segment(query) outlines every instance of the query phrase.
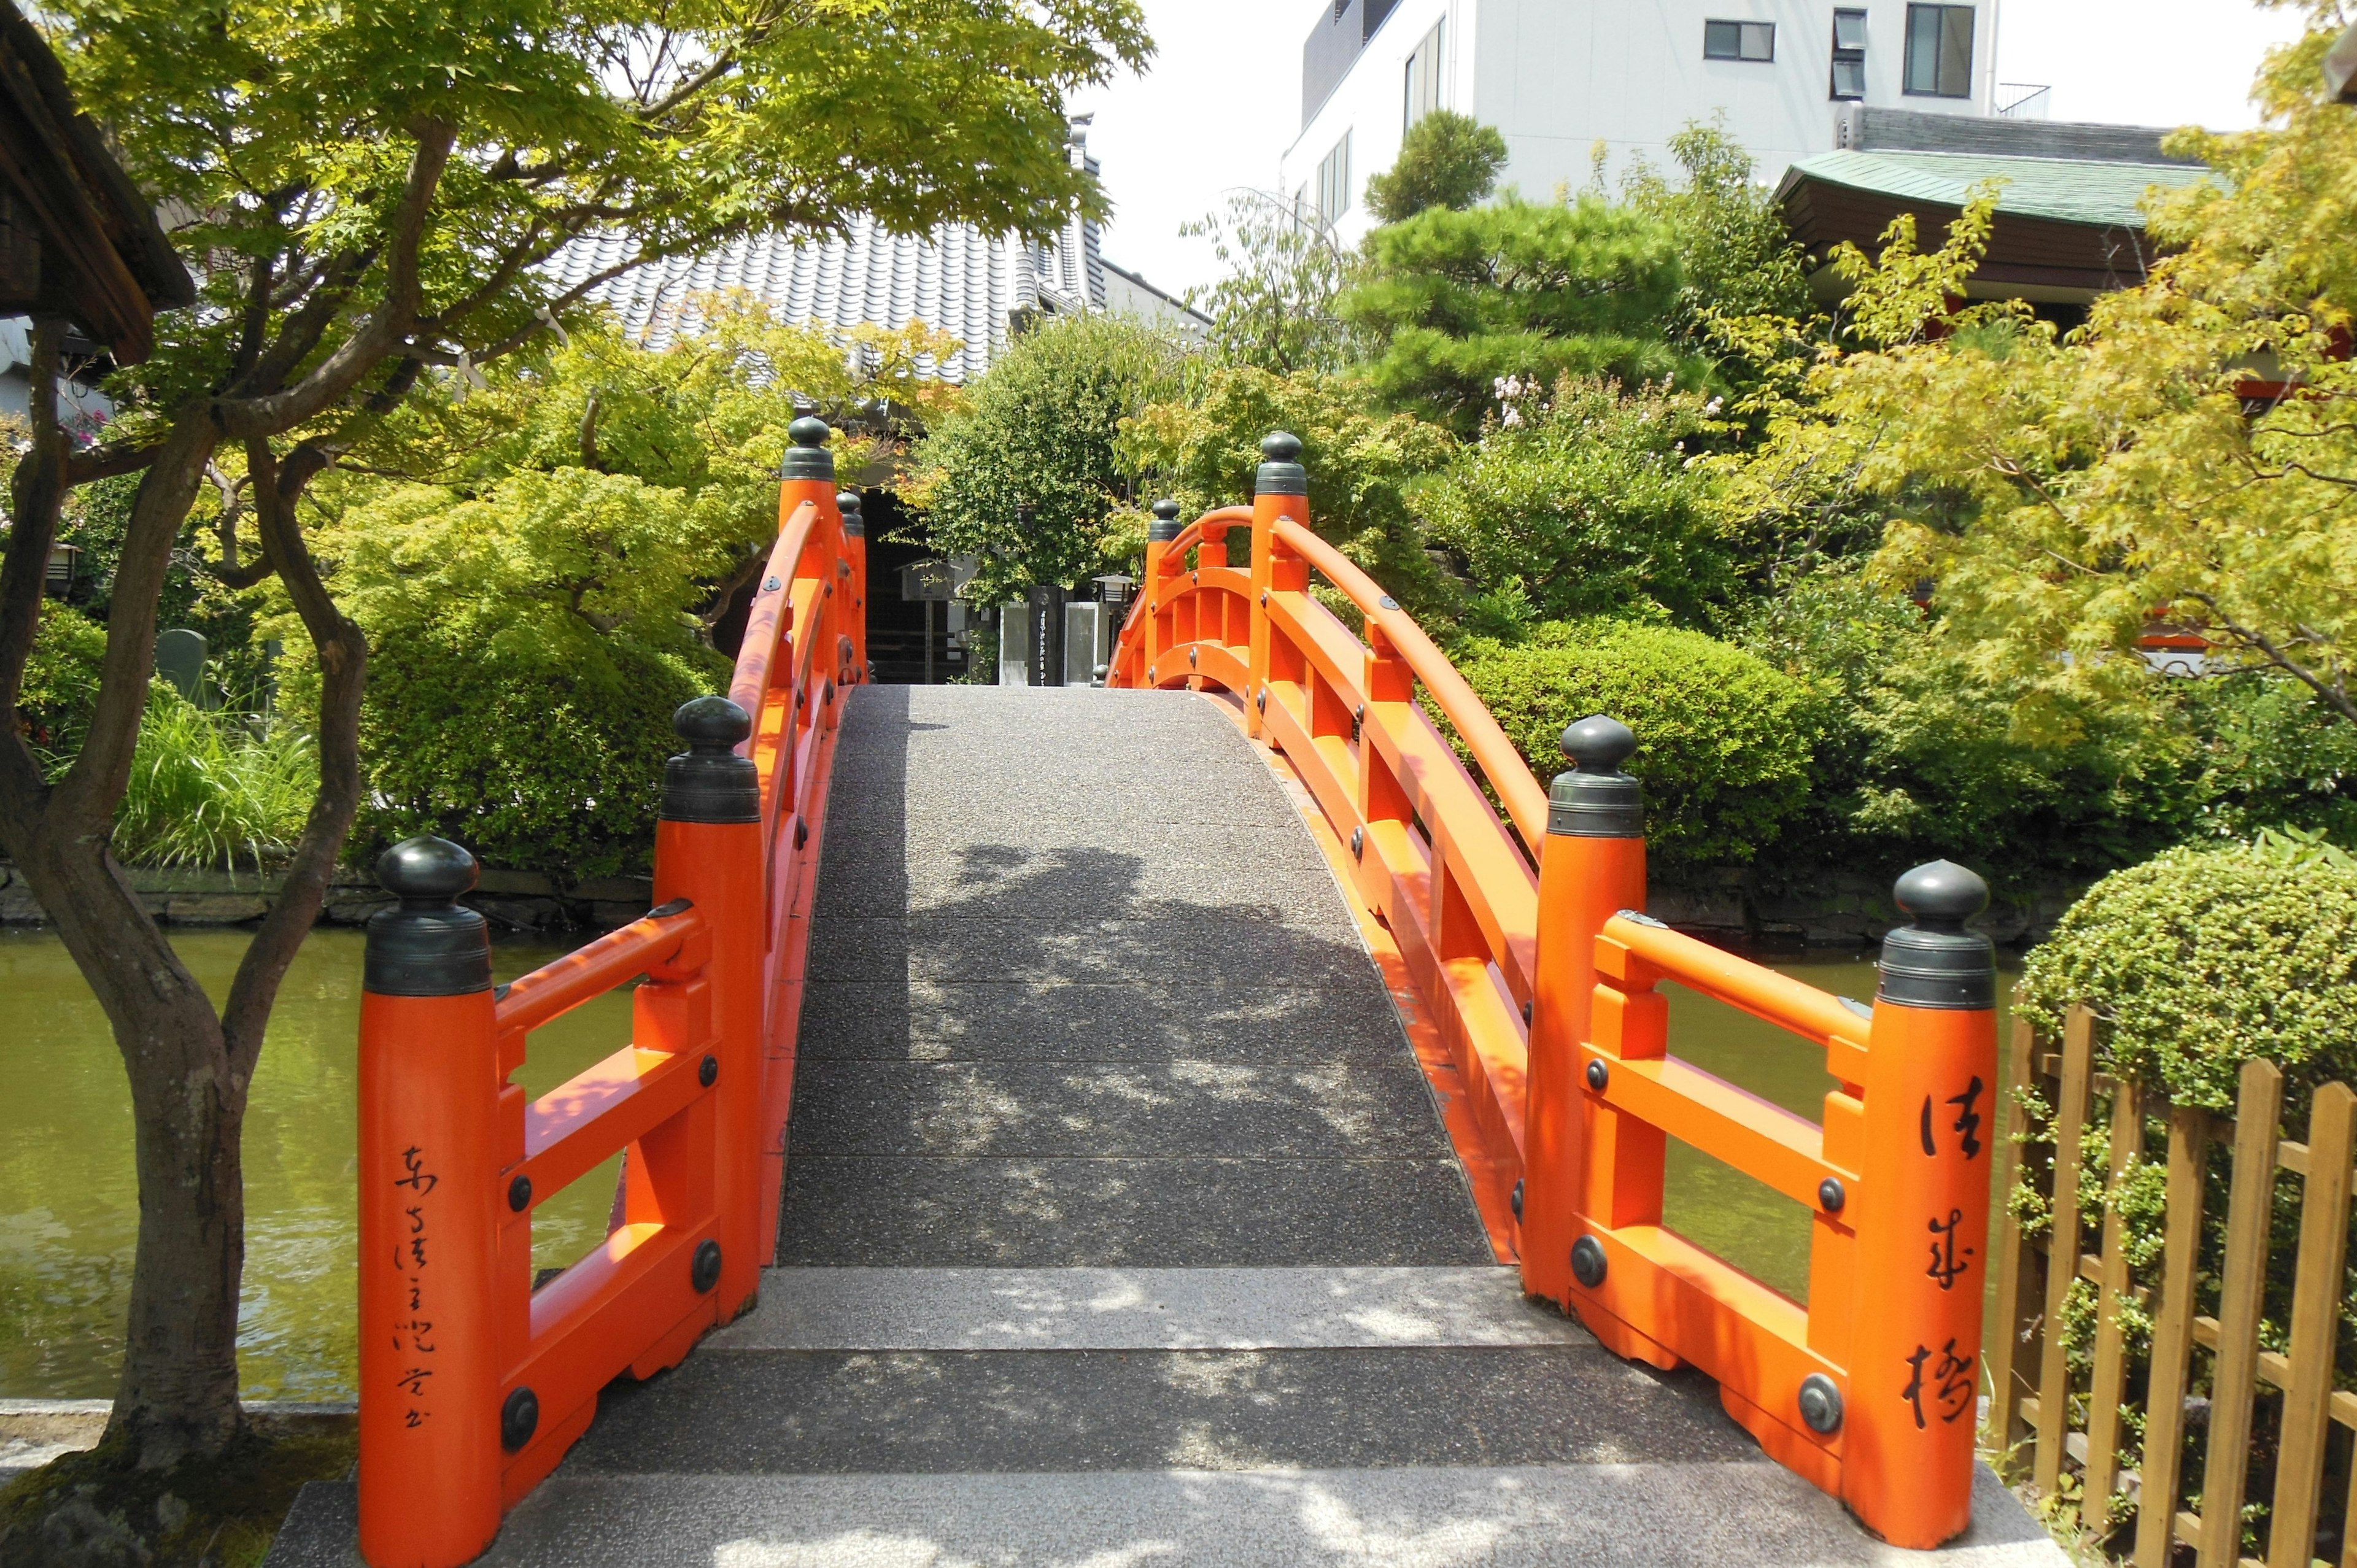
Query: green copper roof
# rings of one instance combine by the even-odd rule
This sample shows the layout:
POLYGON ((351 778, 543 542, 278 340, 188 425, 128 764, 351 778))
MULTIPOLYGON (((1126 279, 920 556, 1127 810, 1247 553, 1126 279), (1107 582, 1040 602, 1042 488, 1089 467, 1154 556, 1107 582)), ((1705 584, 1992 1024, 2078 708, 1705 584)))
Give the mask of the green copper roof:
POLYGON ((1781 186, 1786 192, 1802 177, 1909 200, 1961 208, 1974 186, 1988 179, 2004 179, 1997 209, 2005 214, 2106 227, 2143 227, 2144 216, 2138 203, 2151 186, 2180 188, 2208 177, 2210 170, 2200 166, 2009 156, 1977 154, 1890 150, 1830 151, 1794 163, 1781 186))

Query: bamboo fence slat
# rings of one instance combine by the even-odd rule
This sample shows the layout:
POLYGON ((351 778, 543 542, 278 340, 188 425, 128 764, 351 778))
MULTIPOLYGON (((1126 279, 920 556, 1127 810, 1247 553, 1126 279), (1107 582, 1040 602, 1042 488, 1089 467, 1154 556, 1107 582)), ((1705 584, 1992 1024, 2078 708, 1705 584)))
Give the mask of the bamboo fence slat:
MULTIPOLYGON (((2039 1262, 2033 1240, 2001 1211, 1998 1219, 1996 1323, 1984 1352, 1992 1401, 1989 1427, 1997 1448, 2008 1451, 2026 1435, 2022 1401, 2034 1391, 2017 1372, 2017 1356, 2027 1350, 2025 1361, 2035 1369, 2040 1350, 2032 1338, 2040 1294, 2039 1262)), ((2000 1206, 2006 1203, 2021 1176, 2030 1119, 2021 1095, 2030 1086, 2037 1038, 2031 1023, 2022 1018, 2014 1023, 2007 1079, 2015 1089, 2006 1099, 2004 1136, 1998 1146, 2000 1171, 1997 1189, 2000 1206)))
POLYGON ((2311 1554, 2325 1454, 2348 1226, 2352 1112, 2357 1097, 2344 1083, 2320 1088, 2314 1099, 2309 1130, 2310 1170, 2304 1187, 2288 1350, 2291 1375, 2281 1412, 2281 1435, 2269 1536, 2268 1568, 2308 1568, 2311 1554))
MULTIPOLYGON (((2083 1517, 2088 1527, 2101 1533, 2108 1525, 2119 1469, 2118 1447, 2126 1377, 2126 1334, 2119 1318, 2127 1296, 2128 1271, 2124 1219, 2116 1206, 2107 1204, 2102 1231, 2097 1321, 2088 1405, 2083 1517)), ((2121 1083, 2113 1091, 2107 1191, 2117 1191, 2131 1166, 2141 1157, 2144 1124, 2140 1092, 2134 1084, 2121 1083)))
POLYGON ((2169 1111, 2161 1303, 2155 1326, 2147 1404, 2147 1426, 2140 1463, 2140 1496, 2147 1505, 2140 1509, 2134 1554, 2136 1568, 2167 1568, 2172 1546, 2173 1503, 2178 1494, 2201 1226, 2210 1116, 2198 1107, 2172 1107, 2169 1111))
POLYGON ((2039 1492, 2050 1497, 2057 1492, 2064 1461, 2070 1412, 2068 1353, 2065 1337, 2058 1331, 2076 1270, 2069 1265, 2079 1254, 2081 1240, 2078 1181, 2083 1130, 2090 1111, 2093 1017, 2085 1008, 2073 1008, 2067 1020, 2059 1092, 2055 1103, 2056 1148, 2044 1310, 2045 1332, 2040 1364, 2040 1402, 2032 1477, 2039 1492))
POLYGON ((2241 1517, 2257 1379, 2257 1345, 2282 1096, 2282 1073, 2273 1063, 2253 1059, 2241 1069, 2216 1351, 2213 1357, 2211 1411, 2197 1558, 2198 1568, 2231 1568, 2240 1561, 2241 1517))

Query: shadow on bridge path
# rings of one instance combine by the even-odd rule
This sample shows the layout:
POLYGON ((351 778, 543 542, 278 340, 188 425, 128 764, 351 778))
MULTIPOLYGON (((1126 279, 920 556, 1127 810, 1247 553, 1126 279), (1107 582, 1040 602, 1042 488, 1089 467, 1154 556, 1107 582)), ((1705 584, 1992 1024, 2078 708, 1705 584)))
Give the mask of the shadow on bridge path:
MULTIPOLYGON (((848 692, 815 910, 777 1261, 756 1311, 651 1381, 611 1386, 591 1433, 510 1520, 486 1563, 957 1568, 969 1564, 1869 1563, 1913 1558, 1871 1541, 1816 1487, 1766 1460, 1699 1375, 1665 1376, 1615 1359, 1497 1264, 1429 1090, 1333 875, 1270 768, 1213 698, 1177 693, 866 686, 848 692)), ((1964 1563, 2061 1563, 2054 1547, 1985 1474, 1975 1531, 1939 1555, 1964 1563)), ((351 1562, 349 1491, 313 1488, 271 1560, 283 1566, 351 1562)))

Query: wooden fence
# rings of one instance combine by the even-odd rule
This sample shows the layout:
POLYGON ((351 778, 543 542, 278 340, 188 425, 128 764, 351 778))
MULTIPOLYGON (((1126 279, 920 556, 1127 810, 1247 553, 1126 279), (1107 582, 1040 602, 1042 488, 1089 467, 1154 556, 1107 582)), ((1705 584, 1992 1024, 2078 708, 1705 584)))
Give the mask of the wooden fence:
POLYGON ((2007 1205, 1996 1233, 1998 1280, 1986 1356, 1993 1398, 1987 1431, 2044 1498, 2077 1496, 2082 1526, 2140 1568, 2191 1563, 2201 1568, 2304 1568, 2316 1560, 2357 1568, 2357 1467, 2335 1425, 2357 1433, 2357 1394, 2337 1386, 2357 1091, 2334 1082, 2314 1093, 2304 1144, 2283 1135, 2284 1075, 2272 1062, 2245 1064, 2232 1120, 2094 1072, 2095 1018, 2083 1007, 2070 1014, 2060 1049, 2017 1022, 2007 1079, 2033 1086, 2054 1112, 2053 1143, 2025 1144, 2029 1117, 2018 1096, 2008 1095, 1999 1203, 2024 1169, 2052 1207, 2050 1229, 2027 1231, 2007 1205), (2100 1114, 2110 1127, 2104 1191, 2125 1191, 2133 1165, 2158 1165, 2166 1176, 2160 1258, 2132 1269, 2129 1224, 2112 1205, 2083 1206, 2080 1177, 2092 1153, 2085 1134, 2100 1114), (2078 1280, 2096 1292, 2092 1355, 2074 1359, 2054 1325, 2078 1280), (2297 1215, 2298 1245, 2270 1246, 2278 1212, 2297 1215), (2145 1347, 2131 1344, 2130 1321, 2150 1317, 2145 1347), (2246 1524, 2265 1553, 2244 1555, 2246 1524), (2141 1412, 2146 1431, 2137 1444, 2130 1413, 2141 1412), (2301 1184, 2278 1197, 2286 1172, 2301 1184))

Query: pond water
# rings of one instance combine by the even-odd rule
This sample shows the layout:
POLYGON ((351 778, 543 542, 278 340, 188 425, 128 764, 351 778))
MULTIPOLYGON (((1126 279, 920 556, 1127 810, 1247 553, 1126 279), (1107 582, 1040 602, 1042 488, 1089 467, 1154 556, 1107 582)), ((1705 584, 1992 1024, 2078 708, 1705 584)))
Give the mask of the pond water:
MULTIPOLYGON (((57 940, 45 933, 0 932, 0 988, 12 1019, 0 1036, 0 1080, 16 1087, 0 1101, 0 1397, 102 1398, 112 1396, 137 1222, 127 1089, 104 1017, 57 940)), ((319 930, 307 942, 282 991, 253 1092, 245 1135, 248 1230, 241 1367, 248 1399, 346 1400, 353 1389, 355 1064, 362 937, 357 931, 319 930)), ((1810 1211, 1672 1141, 1665 1219, 1675 1228, 1786 1293, 1805 1299, 1810 1211)), ((1815 1120, 1830 1085, 1821 1051, 1747 1015, 1671 986, 1672 1051, 1766 1099, 1815 1120)), ((536 1033, 522 1081, 537 1095, 627 1043, 630 1022, 628 993, 612 993, 536 1033)), ((543 1204, 535 1218, 535 1262, 569 1262, 604 1234, 614 1182, 611 1165, 543 1204)), ((226 992, 247 940, 242 931, 177 933, 174 947, 218 1001, 226 992)), ((1867 961, 1781 962, 1774 967, 1835 993, 1871 997, 1876 975, 1867 961)), ((498 977, 509 980, 560 954, 563 946, 517 942, 494 949, 498 977)))

